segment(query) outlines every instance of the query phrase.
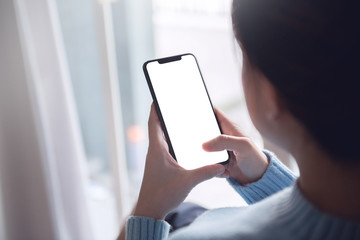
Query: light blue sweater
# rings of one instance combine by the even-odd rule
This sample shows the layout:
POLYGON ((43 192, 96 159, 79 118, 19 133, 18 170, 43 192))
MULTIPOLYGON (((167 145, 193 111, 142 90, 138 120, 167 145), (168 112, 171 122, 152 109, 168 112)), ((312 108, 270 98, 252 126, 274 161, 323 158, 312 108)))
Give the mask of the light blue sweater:
POLYGON ((254 183, 244 186, 240 185, 234 179, 229 179, 229 182, 238 193, 245 199, 249 206, 243 207, 222 208, 207 211, 196 219, 193 223, 188 226, 178 230, 169 236, 170 225, 164 221, 150 218, 136 216, 132 216, 127 220, 126 233, 126 239, 158 240, 163 239, 249 239, 307 239, 356 239, 360 240, 360 222, 355 222, 337 218, 322 212, 305 199, 298 187, 297 183, 293 184, 296 178, 272 153, 265 151, 270 161, 270 165, 261 179, 254 183))

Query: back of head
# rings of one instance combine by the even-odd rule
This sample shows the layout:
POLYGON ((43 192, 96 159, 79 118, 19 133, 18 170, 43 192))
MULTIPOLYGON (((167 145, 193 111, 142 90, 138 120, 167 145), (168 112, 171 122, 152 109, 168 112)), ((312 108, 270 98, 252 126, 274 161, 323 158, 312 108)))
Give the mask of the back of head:
POLYGON ((360 102, 358 98, 359 94, 360 78, 360 14, 358 13, 360 4, 353 1, 287 0, 234 0, 232 14, 234 31, 249 59, 251 65, 263 73, 276 88, 291 114, 300 121, 323 149, 336 158, 344 162, 360 163, 359 153, 357 149, 360 136, 360 102))

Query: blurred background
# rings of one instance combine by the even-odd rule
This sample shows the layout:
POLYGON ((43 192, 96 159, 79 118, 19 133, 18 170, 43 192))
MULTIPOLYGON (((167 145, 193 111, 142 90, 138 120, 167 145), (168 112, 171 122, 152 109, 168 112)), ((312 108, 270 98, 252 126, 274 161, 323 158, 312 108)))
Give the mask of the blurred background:
MULTIPOLYGON (((241 86, 241 53, 233 37, 230 14, 231 0, 32 0, 2 0, 0 4, 0 208, 0 239, 115 239, 124 220, 130 213, 138 194, 142 178, 147 147, 147 120, 152 100, 142 70, 142 64, 150 59, 192 52, 197 58, 213 104, 224 112, 261 146, 265 146, 278 154, 287 165, 296 170, 294 163, 290 156, 263 140, 251 123, 247 113, 241 86)), ((232 190, 224 179, 213 179, 197 186, 190 194, 187 200, 198 203, 208 208, 245 205, 244 201, 232 190)))

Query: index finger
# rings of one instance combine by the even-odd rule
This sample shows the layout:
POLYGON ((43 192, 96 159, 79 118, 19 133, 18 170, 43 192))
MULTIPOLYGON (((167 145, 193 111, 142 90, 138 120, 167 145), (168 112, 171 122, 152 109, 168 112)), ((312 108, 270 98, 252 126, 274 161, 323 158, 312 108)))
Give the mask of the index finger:
POLYGON ((222 134, 215 138, 203 143, 203 149, 208 152, 221 151, 225 150, 229 151, 242 152, 246 152, 249 148, 251 144, 251 142, 248 138, 244 137, 238 137, 226 135, 222 134))

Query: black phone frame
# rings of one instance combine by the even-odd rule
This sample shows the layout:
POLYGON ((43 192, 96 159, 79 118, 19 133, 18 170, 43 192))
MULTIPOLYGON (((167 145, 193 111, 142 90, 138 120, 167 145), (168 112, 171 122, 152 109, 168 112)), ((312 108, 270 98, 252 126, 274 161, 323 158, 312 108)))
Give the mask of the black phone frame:
MULTIPOLYGON (((154 104, 157 113, 167 142, 169 148, 169 152, 173 158, 177 161, 175 153, 173 149, 169 135, 158 103, 155 92, 152 85, 151 80, 146 67, 148 63, 154 62, 158 62, 159 64, 163 64, 167 63, 181 60, 183 56, 192 55, 190 56, 194 57, 196 63, 206 92, 213 112, 219 128, 219 129, 222 135, 223 133, 220 124, 215 111, 209 94, 199 65, 197 59, 194 54, 190 53, 186 53, 184 54, 176 55, 168 57, 155 59, 146 61, 143 65, 143 71, 150 91, 154 104)), ((222 162, 216 163, 219 164, 225 165, 229 162, 230 156, 231 156, 229 151, 227 151, 228 155, 228 159, 222 162)))

